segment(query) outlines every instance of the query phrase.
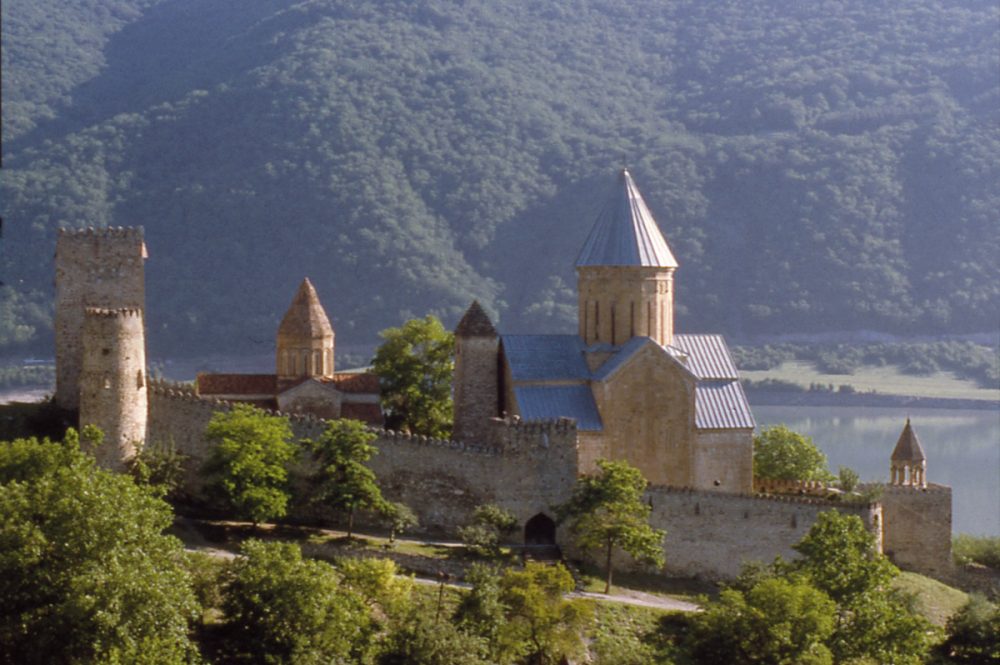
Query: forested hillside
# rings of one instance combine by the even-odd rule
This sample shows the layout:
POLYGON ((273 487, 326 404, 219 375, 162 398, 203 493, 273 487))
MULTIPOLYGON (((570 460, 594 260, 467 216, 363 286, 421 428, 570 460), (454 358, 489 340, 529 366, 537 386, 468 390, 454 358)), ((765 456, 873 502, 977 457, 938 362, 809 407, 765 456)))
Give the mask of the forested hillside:
POLYGON ((51 342, 52 256, 57 226, 143 225, 146 229, 149 342, 152 353, 265 352, 301 278, 309 275, 331 315, 340 343, 373 344, 377 330, 432 311, 452 325, 472 298, 479 298, 507 330, 570 331, 575 312, 573 261, 615 171, 627 161, 681 264, 677 277, 681 331, 717 330, 735 338, 776 331, 879 330, 907 335, 996 330, 1000 297, 1000 44, 997 3, 986 0, 831 0, 827 2, 739 1, 568 0, 551 3, 427 0, 404 3, 270 0, 8 0, 3 3, 3 164, 0 206, 6 223, 0 280, 0 352, 44 351, 51 342))

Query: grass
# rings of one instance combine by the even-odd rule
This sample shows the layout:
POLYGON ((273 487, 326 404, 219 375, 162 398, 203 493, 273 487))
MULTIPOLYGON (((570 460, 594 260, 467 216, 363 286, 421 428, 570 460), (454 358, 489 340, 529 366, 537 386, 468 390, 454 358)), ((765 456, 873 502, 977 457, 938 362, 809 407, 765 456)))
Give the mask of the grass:
POLYGON ((819 372, 813 363, 802 361, 786 361, 776 368, 765 370, 741 370, 741 376, 756 381, 771 379, 792 382, 807 389, 811 383, 832 384, 835 388, 841 385, 850 385, 858 392, 874 391, 878 393, 922 397, 989 400, 1000 400, 1000 390, 979 387, 974 380, 960 379, 954 373, 943 371, 925 376, 905 374, 896 366, 864 366, 857 369, 851 374, 832 374, 819 372))
MULTIPOLYGON (((615 571, 611 590, 613 594, 628 596, 630 592, 634 592, 689 602, 697 603, 703 595, 714 599, 718 596, 719 588, 715 584, 690 578, 672 578, 653 573, 623 572, 615 571)), ((598 593, 603 593, 605 586, 604 572, 588 565, 582 565, 577 577, 581 584, 581 590, 598 593)))
POLYGON ((968 600, 968 594, 938 581, 912 572, 902 572, 893 582, 894 588, 913 595, 915 599, 915 609, 932 623, 938 626, 944 626, 950 616, 963 606, 968 600))
POLYGON ((594 623, 589 632, 591 662, 599 664, 630 665, 644 665, 648 663, 674 663, 676 644, 688 618, 682 613, 650 608, 585 601, 593 607, 594 623))

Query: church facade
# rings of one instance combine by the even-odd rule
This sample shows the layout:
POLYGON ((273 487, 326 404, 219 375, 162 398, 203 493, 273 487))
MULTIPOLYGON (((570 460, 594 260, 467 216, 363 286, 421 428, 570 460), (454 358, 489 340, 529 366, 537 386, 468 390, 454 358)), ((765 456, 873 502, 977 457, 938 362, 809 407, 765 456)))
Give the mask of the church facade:
POLYGON ((679 266, 630 173, 623 169, 577 260, 579 306, 577 334, 562 335, 500 335, 480 305, 474 301, 456 328, 455 409, 455 439, 473 441, 485 439, 490 417, 515 417, 529 421, 571 418, 577 423, 580 471, 591 472, 598 459, 623 459, 640 469, 651 484, 749 494, 752 490, 752 435, 755 423, 727 345, 720 335, 674 334, 674 274, 679 266))

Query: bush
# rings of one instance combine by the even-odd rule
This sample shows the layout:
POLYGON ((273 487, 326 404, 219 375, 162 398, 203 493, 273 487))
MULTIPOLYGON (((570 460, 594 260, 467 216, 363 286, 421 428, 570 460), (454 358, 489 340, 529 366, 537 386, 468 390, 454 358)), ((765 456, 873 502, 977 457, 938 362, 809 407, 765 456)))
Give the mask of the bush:
POLYGON ((952 549, 955 563, 959 565, 966 565, 974 563, 988 567, 996 571, 1000 571, 1000 537, 980 536, 974 536, 967 534, 961 534, 954 537, 952 549))
POLYGON ((470 551, 479 556, 491 558, 500 556, 500 541, 502 536, 511 532, 517 527, 517 521, 513 514, 493 504, 479 505, 475 510, 472 524, 459 529, 460 537, 470 551))

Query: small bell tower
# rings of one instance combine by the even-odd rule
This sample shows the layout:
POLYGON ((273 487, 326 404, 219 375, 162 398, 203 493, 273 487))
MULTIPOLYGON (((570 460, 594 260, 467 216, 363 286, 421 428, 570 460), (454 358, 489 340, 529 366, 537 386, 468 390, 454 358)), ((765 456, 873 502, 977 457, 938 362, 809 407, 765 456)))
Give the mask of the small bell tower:
POLYGON ((279 383, 288 383, 304 377, 328 378, 334 375, 334 332, 324 309, 310 280, 305 277, 278 328, 276 367, 279 383))
POLYGON ((894 486, 903 486, 923 489, 927 487, 926 471, 927 467, 927 459, 918 438, 913 429, 909 418, 908 418, 891 456, 890 465, 890 484, 894 486))

